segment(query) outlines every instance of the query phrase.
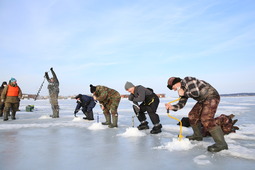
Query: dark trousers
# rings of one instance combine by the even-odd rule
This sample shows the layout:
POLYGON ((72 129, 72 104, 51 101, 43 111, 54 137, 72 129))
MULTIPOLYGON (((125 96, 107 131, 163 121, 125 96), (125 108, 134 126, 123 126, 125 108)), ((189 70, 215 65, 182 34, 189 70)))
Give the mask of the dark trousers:
POLYGON ((145 112, 147 112, 151 120, 151 121, 154 125, 159 123, 160 121, 158 114, 156 113, 159 103, 159 98, 157 97, 155 97, 153 102, 149 105, 144 105, 146 104, 142 103, 139 105, 140 109, 138 117, 138 120, 141 122, 146 120, 145 112))

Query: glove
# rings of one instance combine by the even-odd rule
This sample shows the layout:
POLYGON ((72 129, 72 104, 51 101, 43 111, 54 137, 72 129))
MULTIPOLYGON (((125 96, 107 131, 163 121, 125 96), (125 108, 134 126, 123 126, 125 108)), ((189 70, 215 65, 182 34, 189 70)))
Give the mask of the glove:
POLYGON ((53 67, 51 67, 50 70, 53 71, 53 67))

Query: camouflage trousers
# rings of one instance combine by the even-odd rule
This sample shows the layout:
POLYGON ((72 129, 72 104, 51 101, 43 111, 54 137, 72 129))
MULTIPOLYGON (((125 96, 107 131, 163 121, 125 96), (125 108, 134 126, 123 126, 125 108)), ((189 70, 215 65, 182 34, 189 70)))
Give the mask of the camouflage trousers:
MULTIPOLYGON (((223 132, 225 133, 223 134, 235 133, 237 129, 238 131, 239 129, 239 127, 237 126, 235 126, 235 124, 238 120, 237 119, 233 120, 233 119, 235 115, 232 114, 230 115, 221 114, 220 116, 215 118, 216 124, 221 127, 223 132)), ((205 136, 210 136, 210 133, 203 128, 202 129, 202 134, 205 138, 205 136)))
POLYGON ((11 116, 12 118, 13 119, 14 119, 16 115, 16 113, 19 107, 19 103, 11 103, 7 102, 5 103, 4 112, 4 119, 8 119, 8 116, 10 112, 11 109, 12 113, 11 116))
POLYGON ((104 108, 103 113, 106 115, 110 114, 110 113, 115 116, 118 116, 118 112, 117 111, 121 98, 120 94, 117 91, 115 94, 110 97, 109 98, 107 104, 104 105, 104 108))
POLYGON ((189 113, 188 117, 191 125, 196 125, 200 123, 201 121, 201 123, 205 129, 207 131, 216 126, 217 125, 214 117, 217 110, 218 105, 220 101, 220 97, 219 96, 212 98, 204 100, 206 101, 201 102, 197 102, 190 112, 189 113))
POLYGON ((58 98, 58 94, 52 93, 54 94, 50 94, 50 102, 53 113, 53 117, 52 115, 53 118, 58 118, 59 116, 59 111, 58 98))

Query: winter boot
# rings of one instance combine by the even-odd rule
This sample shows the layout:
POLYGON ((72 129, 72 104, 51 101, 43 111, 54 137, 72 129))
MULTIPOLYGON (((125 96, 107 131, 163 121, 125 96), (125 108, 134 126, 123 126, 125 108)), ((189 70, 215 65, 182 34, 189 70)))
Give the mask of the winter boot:
POLYGON ((186 138, 188 138, 190 140, 202 141, 203 139, 203 137, 201 131, 201 124, 200 123, 196 125, 191 125, 191 126, 193 130, 194 134, 190 136, 186 136, 186 138))
POLYGON ((94 120, 93 113, 93 111, 88 111, 87 114, 87 119, 90 120, 94 120))
POLYGON ((8 111, 7 113, 5 110, 4 115, 3 121, 7 121, 8 119, 8 111))
POLYGON ((148 122, 146 121, 142 121, 141 124, 137 127, 140 131, 141 130, 149 129, 148 122))
POLYGON ((162 125, 160 124, 155 124, 151 131, 149 132, 152 134, 157 134, 163 132, 161 131, 162 125))
POLYGON ((110 125, 111 123, 111 118, 110 114, 104 114, 106 121, 107 122, 102 122, 102 125, 110 125))
POLYGON ((114 123, 109 124, 108 127, 111 128, 118 127, 117 123, 118 121, 118 115, 112 115, 112 122, 114 123))
POLYGON ((207 150, 211 152, 218 152, 225 149, 229 149, 228 148, 227 142, 226 144, 224 137, 224 134, 220 126, 217 126, 215 127, 210 130, 209 131, 215 142, 216 143, 210 146, 208 146, 207 150))

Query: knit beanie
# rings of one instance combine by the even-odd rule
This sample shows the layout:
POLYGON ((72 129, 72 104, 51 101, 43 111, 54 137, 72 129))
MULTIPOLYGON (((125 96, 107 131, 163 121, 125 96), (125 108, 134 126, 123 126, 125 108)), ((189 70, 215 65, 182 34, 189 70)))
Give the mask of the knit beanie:
POLYGON ((78 94, 75 98, 76 99, 83 97, 82 96, 82 94, 78 94))
POLYGON ((130 88, 135 87, 132 83, 127 81, 125 85, 125 89, 128 90, 130 88))
POLYGON ((10 81, 11 82, 16 82, 16 79, 15 78, 11 78, 10 81))
POLYGON ((90 92, 93 93, 96 91, 96 86, 93 86, 91 83, 90 86, 90 92))

